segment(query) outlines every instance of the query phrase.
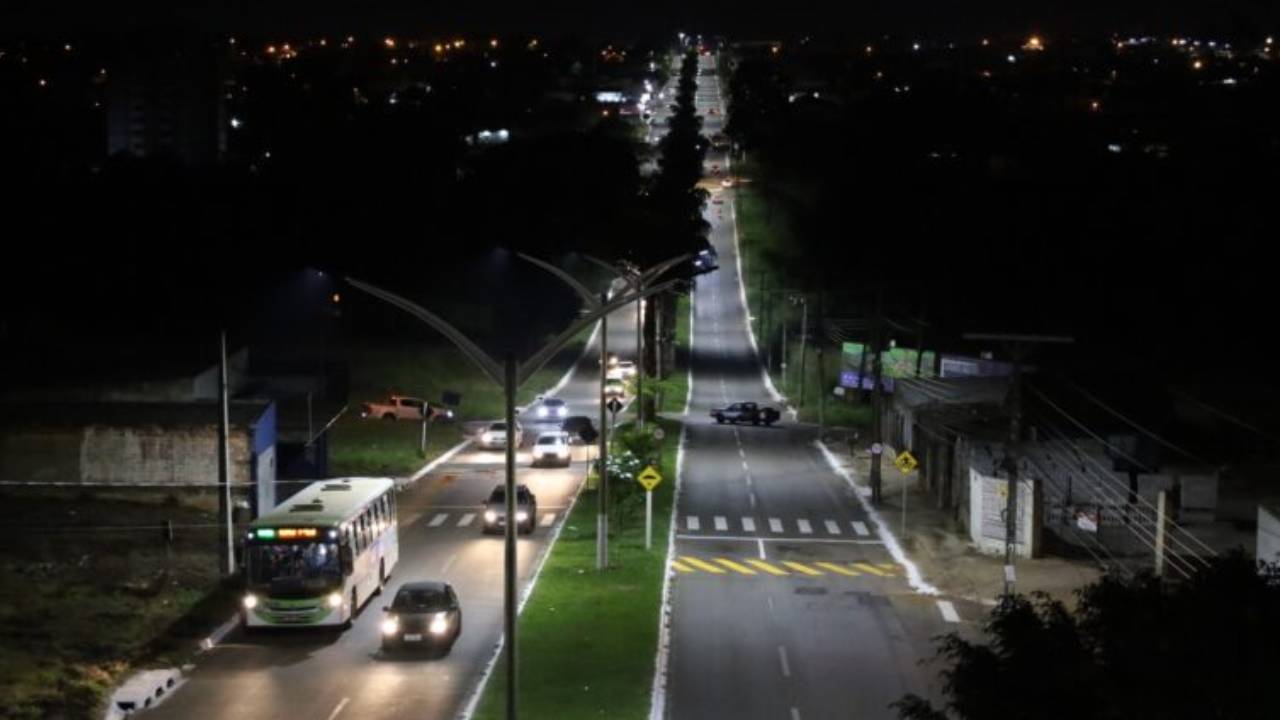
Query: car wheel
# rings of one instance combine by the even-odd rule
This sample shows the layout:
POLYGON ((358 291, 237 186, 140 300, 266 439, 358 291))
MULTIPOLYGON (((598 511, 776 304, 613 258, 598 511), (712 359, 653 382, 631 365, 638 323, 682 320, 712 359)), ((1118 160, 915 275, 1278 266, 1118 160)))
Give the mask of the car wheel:
POLYGON ((396 416, 392 413, 385 413, 381 418, 388 421, 396 421, 396 416))
POLYGON ((721 415, 716 415, 715 418, 717 424, 724 424, 725 420, 723 416, 721 415))
POLYGON ((760 424, 760 420, 757 418, 755 418, 751 421, 753 426, 757 426, 760 424))

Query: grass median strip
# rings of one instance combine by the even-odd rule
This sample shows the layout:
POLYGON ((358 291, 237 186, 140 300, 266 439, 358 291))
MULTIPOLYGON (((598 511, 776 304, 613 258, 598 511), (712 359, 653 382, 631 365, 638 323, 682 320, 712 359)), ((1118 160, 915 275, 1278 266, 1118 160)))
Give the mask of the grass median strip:
MULTIPOLYGON (((536 587, 519 620, 519 703, 522 716, 537 718, 644 718, 648 716, 670 514, 675 478, 675 454, 680 434, 679 422, 661 420, 665 433, 660 465, 663 480, 653 492, 653 549, 645 551, 643 495, 639 495, 639 510, 615 521, 610 540, 610 570, 602 573, 595 570, 595 492, 584 490, 543 568, 536 587)), ((504 706, 505 676, 500 670, 491 676, 475 718, 501 718, 504 706)))

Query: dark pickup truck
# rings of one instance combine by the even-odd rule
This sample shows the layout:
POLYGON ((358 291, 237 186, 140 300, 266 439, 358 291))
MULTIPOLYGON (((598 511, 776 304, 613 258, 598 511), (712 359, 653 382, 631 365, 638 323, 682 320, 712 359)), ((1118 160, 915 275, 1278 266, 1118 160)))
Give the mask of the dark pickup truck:
POLYGON ((729 423, 734 424, 748 422, 754 425, 763 424, 767 426, 771 425, 781 417, 779 411, 770 407, 762 407, 753 402, 741 402, 732 404, 727 407, 710 410, 710 416, 714 418, 718 424, 729 423))

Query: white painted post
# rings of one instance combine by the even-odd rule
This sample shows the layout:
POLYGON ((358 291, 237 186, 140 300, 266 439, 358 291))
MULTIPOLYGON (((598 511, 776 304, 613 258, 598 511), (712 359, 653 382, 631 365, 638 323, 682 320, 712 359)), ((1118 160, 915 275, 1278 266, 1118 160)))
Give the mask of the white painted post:
POLYGON ((1155 574, 1158 578, 1164 575, 1166 539, 1167 509, 1167 491, 1161 490, 1158 495, 1157 506, 1157 522, 1155 544, 1155 574))
POLYGON ((645 545, 646 550, 650 550, 652 543, 652 491, 646 491, 646 522, 645 545))

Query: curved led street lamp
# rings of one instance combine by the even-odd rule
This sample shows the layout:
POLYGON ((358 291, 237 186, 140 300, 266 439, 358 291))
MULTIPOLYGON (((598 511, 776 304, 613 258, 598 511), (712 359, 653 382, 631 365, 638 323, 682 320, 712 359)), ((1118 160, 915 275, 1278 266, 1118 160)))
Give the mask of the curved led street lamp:
MULTIPOLYGON (((513 720, 517 717, 516 698, 517 665, 516 638, 516 524, 510 520, 515 517, 516 478, 515 459, 515 395, 518 388, 539 370, 580 332, 598 320, 634 301, 665 290, 677 283, 670 281, 639 292, 597 302, 593 296, 591 309, 523 363, 518 363, 512 353, 506 353, 501 364, 493 359, 468 337, 437 315, 402 296, 347 276, 349 284, 408 313, 441 333, 448 339, 491 380, 504 389, 506 432, 506 466, 505 489, 506 517, 504 541, 504 639, 507 656, 506 669, 506 718, 513 720)), ((569 283, 581 292, 586 288, 575 280, 569 283)), ((556 273, 568 283, 571 279, 567 274, 556 273)))

